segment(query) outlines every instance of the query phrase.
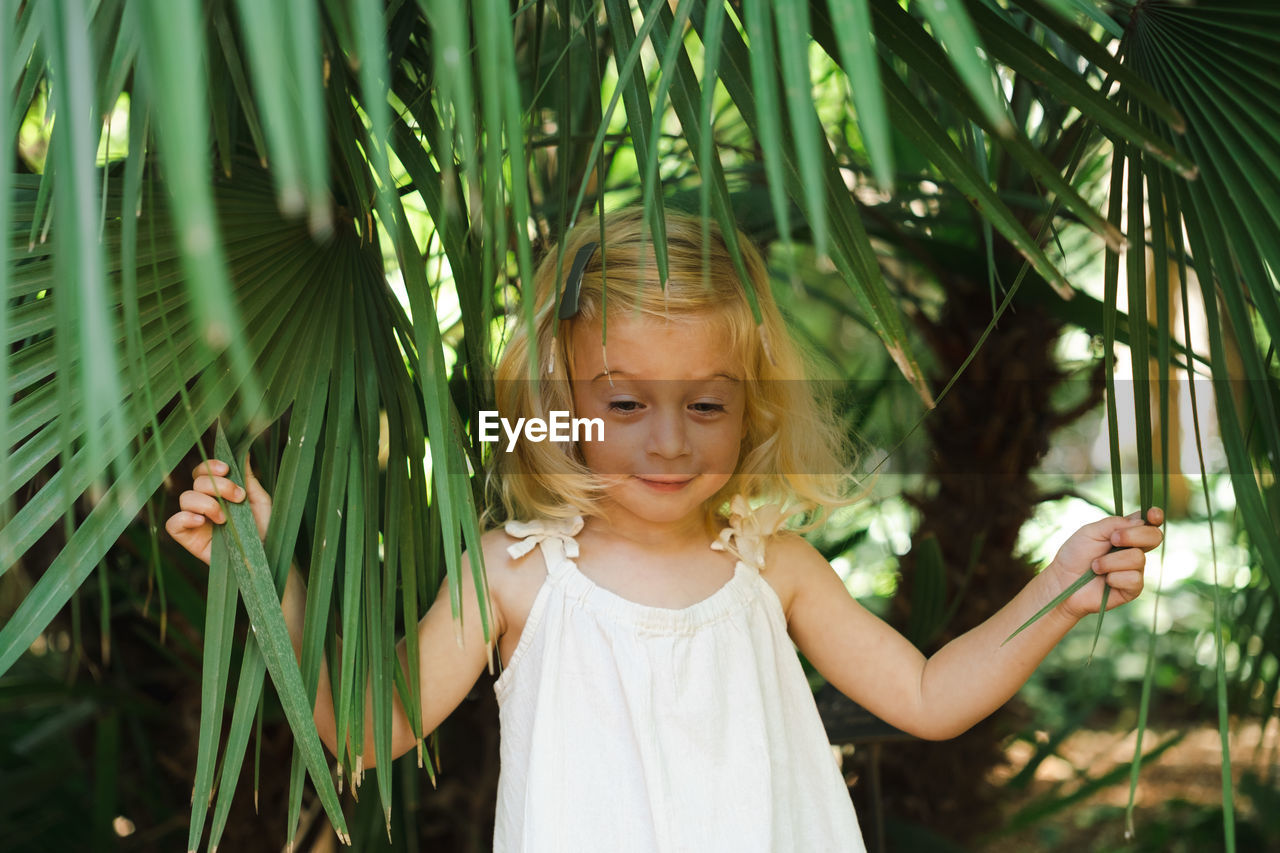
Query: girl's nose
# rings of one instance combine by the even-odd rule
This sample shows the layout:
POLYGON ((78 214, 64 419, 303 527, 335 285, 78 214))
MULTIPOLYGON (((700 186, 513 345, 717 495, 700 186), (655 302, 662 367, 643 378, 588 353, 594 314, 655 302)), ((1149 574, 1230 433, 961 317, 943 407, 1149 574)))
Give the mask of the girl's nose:
POLYGON ((651 419, 651 428, 649 432, 646 452, 668 459, 678 458, 690 452, 685 422, 681 412, 661 412, 651 419))

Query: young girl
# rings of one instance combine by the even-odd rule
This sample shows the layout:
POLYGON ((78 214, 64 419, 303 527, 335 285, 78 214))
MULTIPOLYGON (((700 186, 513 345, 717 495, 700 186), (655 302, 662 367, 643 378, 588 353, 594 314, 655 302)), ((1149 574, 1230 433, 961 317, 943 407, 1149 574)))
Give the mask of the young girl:
MULTIPOLYGON (((794 648, 840 690, 890 724, 925 739, 955 737, 1005 702, 1072 625, 1099 608, 1104 583, 1113 606, 1134 599, 1142 589, 1145 554, 1161 541, 1162 514, 1099 520, 1073 533, 1051 564, 1000 611, 926 660, 909 642, 858 604, 823 557, 801 537, 778 529, 791 514, 844 504, 840 428, 807 390, 797 349, 785 333, 760 256, 737 234, 764 323, 758 327, 722 235, 713 225, 705 244, 701 220, 667 212, 670 281, 660 285, 651 243, 638 210, 606 217, 603 246, 593 219, 566 234, 561 276, 553 250, 536 273, 536 349, 520 329, 509 343, 496 374, 500 411, 510 421, 562 411, 603 422, 603 432, 572 443, 518 441, 510 453, 495 444, 502 503, 513 521, 484 535, 482 548, 495 610, 502 762, 494 844, 499 851, 798 851, 863 850, 857 822, 794 648), (1005 639, 1082 573, 1101 575, 1006 644, 1005 639)), ((488 658, 473 588, 464 583, 464 643, 456 643, 446 588, 418 626, 425 731, 433 730, 471 689, 488 658)), ((214 495, 240 502, 247 495, 216 460, 195 470, 195 483, 166 527, 176 540, 207 562, 212 526, 226 520, 214 495)), ((323 666, 315 718, 324 743, 336 752, 331 692, 323 666)), ((299 649, 305 591, 292 570, 282 604, 299 649)), ((395 699, 393 756, 415 745, 404 710, 395 699)), ((263 532, 271 501, 250 474, 247 494, 263 532)))

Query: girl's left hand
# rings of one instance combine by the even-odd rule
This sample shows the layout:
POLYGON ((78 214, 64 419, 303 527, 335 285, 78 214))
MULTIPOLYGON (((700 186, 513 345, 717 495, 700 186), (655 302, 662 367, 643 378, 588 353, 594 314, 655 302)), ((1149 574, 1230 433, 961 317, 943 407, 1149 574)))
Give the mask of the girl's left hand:
MULTIPOLYGON (((1153 506, 1148 512, 1145 524, 1138 513, 1125 517, 1109 517, 1081 527, 1064 544, 1046 571, 1053 572, 1059 577, 1062 589, 1067 589, 1083 572, 1092 571, 1101 576, 1112 591, 1107 603, 1108 609, 1133 600, 1143 589, 1146 552, 1158 547, 1164 537, 1160 528, 1164 520, 1163 510, 1153 506)), ((1100 609, 1103 589, 1103 583, 1088 583, 1076 592, 1061 605, 1072 618, 1079 619, 1100 609)))

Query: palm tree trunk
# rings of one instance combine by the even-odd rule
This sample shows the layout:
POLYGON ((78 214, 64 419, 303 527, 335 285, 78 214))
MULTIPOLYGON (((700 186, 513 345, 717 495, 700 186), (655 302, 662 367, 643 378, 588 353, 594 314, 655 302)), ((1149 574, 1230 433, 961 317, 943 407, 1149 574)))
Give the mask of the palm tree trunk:
MULTIPOLYGON (((919 544, 934 537, 945 565, 947 606, 955 609, 949 621, 922 645, 926 655, 991 616, 1034 576, 1034 568, 1016 552, 1019 532, 1042 498, 1031 474, 1047 451, 1052 432, 1096 405, 1101 396, 1101 373, 1090 382, 1089 400, 1061 414, 1053 409, 1053 392, 1067 378, 1053 356, 1062 325, 1035 305, 1021 304, 1003 320, 946 398, 926 420, 932 455, 926 489, 910 498, 921 514, 911 551, 901 560, 902 580, 892 604, 891 619, 903 630, 910 616, 919 544)), ((1004 762, 1002 742, 1013 729, 1017 711, 1007 706, 955 740, 939 743, 911 742, 886 751, 883 773, 887 813, 961 842, 996 825, 998 789, 984 782, 990 771, 1004 762)), ((953 273, 942 285, 948 299, 939 321, 921 320, 923 332, 938 360, 937 388, 958 369, 991 319, 991 304, 985 280, 953 273)))

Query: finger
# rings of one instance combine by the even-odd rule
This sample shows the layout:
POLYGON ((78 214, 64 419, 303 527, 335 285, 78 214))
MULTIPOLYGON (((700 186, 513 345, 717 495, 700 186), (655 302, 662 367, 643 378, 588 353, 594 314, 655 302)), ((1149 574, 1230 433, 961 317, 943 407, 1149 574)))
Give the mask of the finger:
POLYGON ((209 523, 209 518, 201 512, 184 510, 177 513, 170 517, 165 527, 180 530, 186 530, 199 527, 209 523))
POLYGON ((193 488, 208 495, 219 496, 234 502, 241 502, 245 496, 245 490, 227 478, 204 475, 194 481, 193 488))
POLYGON ((1130 528, 1142 524, 1139 516, 1126 517, 1110 516, 1088 524, 1080 528, 1080 532, 1092 539, 1101 542, 1110 542, 1112 535, 1118 531, 1130 528))
POLYGON ((1118 547, 1132 547, 1147 550, 1153 549, 1159 545, 1163 539, 1163 532, 1157 527, 1144 524, 1143 525, 1126 528, 1115 531, 1110 538, 1111 543, 1118 547))
POLYGON ((1112 572, 1106 576, 1106 583, 1120 596, 1122 601, 1128 601, 1137 597, 1143 590, 1145 581, 1143 573, 1139 571, 1126 571, 1112 572))
POLYGON ((211 459, 206 462, 202 462, 194 468, 192 474, 193 480, 206 475, 226 475, 229 471, 229 467, 225 462, 215 459, 211 459))
POLYGON ((1164 511, 1159 507, 1153 507, 1147 510, 1145 521, 1142 510, 1137 510, 1124 517, 1125 520, 1138 525, 1150 525, 1159 526, 1163 524, 1164 518, 1164 511))
POLYGON ((166 520, 165 529, 170 536, 177 539, 191 529, 198 527, 206 521, 204 517, 197 513, 183 511, 174 514, 166 520))
POLYGON ((216 498, 203 493, 189 490, 179 496, 179 505, 181 509, 187 512, 198 514, 211 521, 220 524, 225 523, 226 519, 225 513, 216 498))
POLYGON ((1146 556, 1143 550, 1136 548, 1127 548, 1122 550, 1114 551, 1095 560, 1092 565, 1094 572, 1098 574, 1108 575, 1115 572, 1136 570, 1141 571, 1145 566, 1146 556))

